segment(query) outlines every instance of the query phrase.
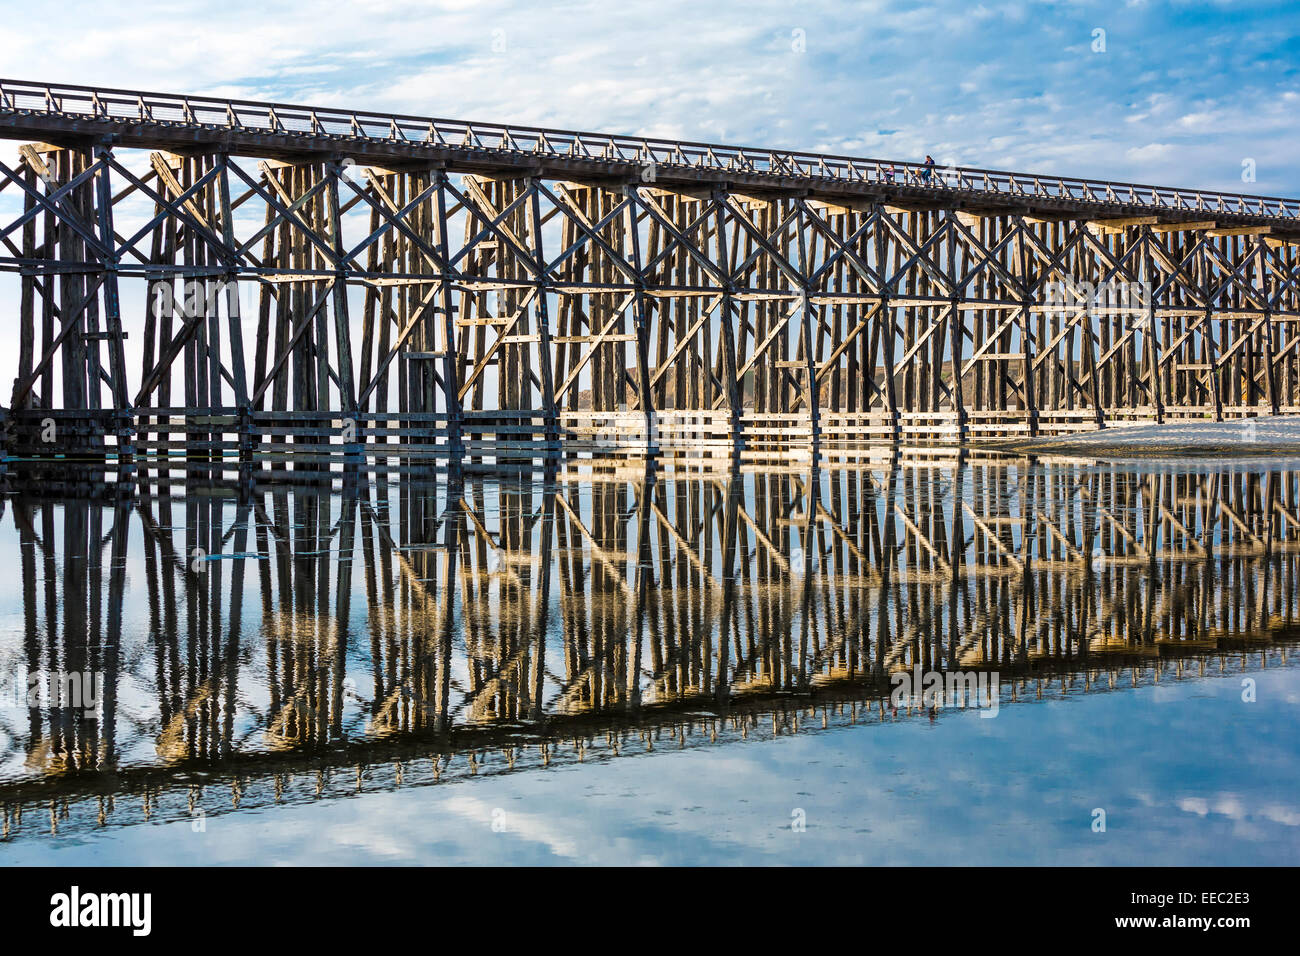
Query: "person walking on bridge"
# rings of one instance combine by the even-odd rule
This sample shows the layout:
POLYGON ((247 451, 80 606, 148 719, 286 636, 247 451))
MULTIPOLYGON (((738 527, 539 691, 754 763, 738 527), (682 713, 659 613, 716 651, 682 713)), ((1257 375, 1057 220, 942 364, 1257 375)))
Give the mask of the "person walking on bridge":
POLYGON ((935 165, 935 161, 931 155, 927 154, 923 165, 922 178, 925 185, 930 185, 932 176, 935 165))

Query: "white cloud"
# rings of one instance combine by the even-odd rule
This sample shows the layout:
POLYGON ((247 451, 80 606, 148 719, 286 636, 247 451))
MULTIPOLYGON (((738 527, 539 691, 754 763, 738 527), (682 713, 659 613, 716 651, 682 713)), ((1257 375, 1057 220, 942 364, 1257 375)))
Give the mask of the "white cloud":
POLYGON ((1136 163, 1148 163, 1165 160, 1173 154, 1175 147, 1165 143, 1151 143, 1143 146, 1130 148, 1125 153, 1126 158, 1136 163))

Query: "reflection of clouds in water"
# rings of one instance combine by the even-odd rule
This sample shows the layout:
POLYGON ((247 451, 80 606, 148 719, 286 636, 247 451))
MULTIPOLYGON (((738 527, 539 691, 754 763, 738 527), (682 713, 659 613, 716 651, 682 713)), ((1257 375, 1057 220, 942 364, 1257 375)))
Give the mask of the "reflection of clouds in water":
POLYGON ((1270 805, 1260 809, 1260 815, 1270 821, 1292 827, 1300 826, 1300 809, 1285 807, 1278 805, 1270 805))
MULTIPOLYGON (((1156 708, 1150 688, 1005 708, 997 722, 955 712, 937 721, 851 727, 712 749, 656 749, 652 754, 328 801, 209 817, 207 834, 192 835, 188 823, 110 829, 92 838, 103 859, 115 862, 233 863, 251 860, 300 863, 623 864, 733 863, 738 864, 1150 863, 1286 863, 1300 854, 1300 774, 1281 702, 1288 691, 1300 691, 1300 672, 1278 671, 1255 675, 1267 692, 1253 708, 1241 707, 1233 679, 1174 685, 1174 698, 1156 708), (1098 805, 1108 809, 1108 833, 1091 833, 1089 812, 1098 805), (789 829, 794 806, 807 811, 806 833, 789 829), (1198 742, 1196 747, 1150 745, 1156 739, 1198 742), (504 810, 504 829, 493 832, 493 812, 504 810)), ((19 841, 5 849, 15 860, 61 861, 73 844, 19 841)))
POLYGON ((577 859, 579 855, 579 845, 573 834, 566 833, 564 823, 577 823, 570 818, 552 820, 543 815, 512 809, 507 812, 484 801, 469 795, 457 795, 443 802, 443 808, 485 828, 494 837, 507 833, 515 837, 542 844, 555 856, 577 859), (492 823, 497 819, 503 820, 504 828, 499 833, 493 830, 492 823))
POLYGON ((1180 810, 1203 817, 1214 813, 1242 823, 1251 819, 1260 819, 1290 827, 1300 826, 1300 809, 1276 804, 1263 805, 1252 811, 1238 794, 1219 794, 1213 798, 1197 797, 1186 797, 1177 801, 1177 805, 1180 810))

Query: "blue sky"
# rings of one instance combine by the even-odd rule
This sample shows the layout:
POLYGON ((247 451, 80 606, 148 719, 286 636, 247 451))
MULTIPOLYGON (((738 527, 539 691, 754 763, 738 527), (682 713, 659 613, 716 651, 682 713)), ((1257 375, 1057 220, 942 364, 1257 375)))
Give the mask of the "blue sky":
POLYGON ((368 0, 281 3, 185 0, 104 12, 104 3, 73 0, 55 17, 5 17, 0 28, 0 76, 249 97, 848 153, 965 164, 1280 195, 1300 194, 1300 5, 1284 2, 1193 2, 1050 0, 1041 3, 958 0, 906 3, 795 0, 706 3, 663 0, 655 3, 368 0), (1244 160, 1254 160, 1257 182, 1242 182, 1244 160))

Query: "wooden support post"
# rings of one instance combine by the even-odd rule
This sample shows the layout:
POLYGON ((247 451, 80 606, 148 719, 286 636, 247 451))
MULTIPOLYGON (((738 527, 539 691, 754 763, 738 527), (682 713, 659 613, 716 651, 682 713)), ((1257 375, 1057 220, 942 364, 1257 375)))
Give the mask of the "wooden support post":
POLYGON ((1029 271, 1029 248, 1025 240, 1026 226, 1023 216, 1016 216, 1014 244, 1022 304, 1020 310, 1020 326, 1023 368, 1023 391, 1022 396, 1029 436, 1037 436, 1039 427, 1030 312, 1037 283, 1030 282, 1029 271))
MULTIPOLYGON (((952 370, 952 395, 957 418, 958 441, 964 442, 968 436, 968 421, 963 390, 963 349, 965 334, 965 312, 959 308, 964 290, 958 288, 960 277, 957 264, 957 232, 950 221, 948 227, 947 260, 947 276, 950 288, 949 308, 950 348, 950 359, 952 370)), ((947 215, 951 219, 950 211, 947 215)))
POLYGON ((808 247, 808 233, 811 227, 806 221, 807 208, 802 200, 798 200, 799 214, 795 222, 798 241, 800 284, 801 339, 800 345, 803 361, 803 372, 805 388, 804 406, 808 411, 811 442, 815 456, 818 449, 820 440, 820 386, 817 374, 817 365, 812 336, 813 307, 810 303, 811 289, 809 277, 812 273, 808 247))
MULTIPOLYGON (((635 290, 634 321, 639 400, 645 421, 648 454, 658 453, 654 402, 650 382, 648 361, 649 353, 649 330, 646 309, 646 279, 643 269, 638 218, 638 187, 633 184, 626 187, 627 209, 625 222, 632 253, 632 268, 635 274, 634 283, 635 290)), ((623 377, 620 369, 619 382, 623 377)))
POLYGON ((545 438, 548 448, 548 454, 553 450, 558 450, 559 435, 553 371, 555 357, 552 353, 551 326, 548 298, 548 281, 542 236, 539 189, 537 179, 529 177, 526 188, 530 191, 528 232, 531 239, 535 276, 535 299, 539 328, 539 367, 545 428, 545 438), (553 442, 557 447, 552 450, 553 442))
POLYGON ((328 199, 329 232, 335 258, 333 290, 333 310, 340 409, 345 417, 357 419, 357 396, 350 333, 347 280, 352 271, 346 259, 346 252, 342 232, 342 221, 338 186, 342 168, 337 161, 326 164, 325 171, 327 182, 326 190, 328 199))
POLYGON ((1165 399, 1160 359, 1159 328, 1156 315, 1154 270, 1155 266, 1152 250, 1153 239, 1149 225, 1142 225, 1140 236, 1143 252, 1143 269, 1142 276, 1144 297, 1148 300, 1143 331, 1148 350, 1150 399, 1153 404, 1157 423, 1163 423, 1165 416, 1165 399))
POLYGON ((1267 246, 1263 237, 1259 236, 1255 239, 1257 256, 1259 261, 1258 272, 1259 283, 1263 286, 1258 293, 1264 304, 1262 321, 1265 332, 1264 336, 1266 397, 1272 415, 1279 415, 1280 405, 1278 393, 1273 312, 1268 292, 1270 281, 1267 270, 1267 246))
POLYGON ((892 441, 898 441, 901 434, 901 422, 896 394, 895 353, 896 325, 890 300, 893 281, 888 260, 888 245, 884 220, 887 214, 880 202, 872 206, 872 217, 876 251, 875 266, 880 278, 880 306, 877 315, 882 331, 884 366, 883 370, 886 410, 890 418, 892 441))
POLYGON ((735 288, 734 269, 734 257, 729 252, 726 236, 726 204, 724 191, 716 190, 710 199, 714 210, 716 260, 723 274, 722 301, 719 324, 723 390, 729 414, 729 428, 733 452, 738 456, 744 446, 741 422, 744 401, 742 383, 738 380, 735 323, 733 308, 733 296, 735 288))
POLYGON ((448 451, 451 463, 459 462, 464 452, 462 436, 463 412, 459 391, 459 368, 454 307, 451 288, 455 275, 450 263, 446 198, 446 171, 438 168, 433 173, 436 190, 437 230, 437 249, 439 260, 440 303, 443 322, 443 390, 447 423, 448 451))
MULTIPOLYGON (((127 388, 127 377, 117 273, 119 265, 112 214, 111 149, 104 145, 95 148, 95 159, 101 168, 97 174, 97 199, 100 240, 105 248, 113 251, 102 263, 106 331, 108 339, 111 392, 114 409, 120 417, 116 426, 116 443, 120 463, 134 460, 134 419, 127 388)), ((97 343, 92 347, 97 351, 97 343)))
MULTIPOLYGON (((242 321, 238 284, 239 262, 234 256, 226 256, 223 282, 226 302, 229 351, 235 403, 239 420, 239 452, 241 461, 247 462, 251 457, 253 446, 252 424, 244 349, 242 321)), ((221 234, 225 248, 232 249, 237 247, 233 222, 234 214, 230 195, 229 172, 229 154, 223 152, 217 155, 221 234)))

